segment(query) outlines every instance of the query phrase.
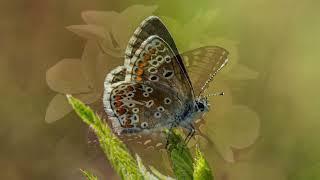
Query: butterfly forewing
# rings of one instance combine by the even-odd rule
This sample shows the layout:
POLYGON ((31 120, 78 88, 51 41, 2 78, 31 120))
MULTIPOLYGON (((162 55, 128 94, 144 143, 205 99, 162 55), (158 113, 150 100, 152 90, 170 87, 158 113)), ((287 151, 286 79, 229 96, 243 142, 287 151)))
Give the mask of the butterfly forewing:
POLYGON ((125 53, 125 66, 130 64, 130 63, 136 52, 141 46, 141 44, 151 36, 155 35, 162 39, 168 46, 171 50, 173 55, 175 56, 175 60, 179 66, 186 79, 190 85, 191 87, 191 82, 189 76, 185 67, 182 59, 180 55, 173 39, 166 27, 163 23, 158 17, 154 16, 149 16, 151 17, 146 18, 135 31, 133 35, 130 39, 127 47, 125 53))
POLYGON ((193 99, 193 93, 191 85, 188 80, 186 74, 182 70, 172 50, 164 40, 157 36, 151 36, 146 40, 136 52, 130 62, 130 66, 127 66, 127 70, 126 81, 133 81, 139 83, 151 83, 156 82, 169 87, 174 90, 173 93, 178 95, 179 99, 193 99))
POLYGON ((182 56, 187 66, 188 73, 191 78, 191 80, 195 94, 195 95, 199 95, 203 86, 211 75, 215 76, 214 75, 227 63, 228 59, 227 60, 228 53, 225 49, 217 46, 207 46, 203 47, 188 51, 182 54, 182 56))

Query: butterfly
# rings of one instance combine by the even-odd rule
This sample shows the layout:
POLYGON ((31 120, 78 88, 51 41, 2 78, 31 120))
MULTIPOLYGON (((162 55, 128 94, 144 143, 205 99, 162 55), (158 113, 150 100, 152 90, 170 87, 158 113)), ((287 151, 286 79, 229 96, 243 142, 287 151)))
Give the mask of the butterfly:
POLYGON ((125 53, 124 65, 118 67, 112 70, 105 78, 103 100, 104 110, 107 115, 107 121, 111 125, 114 132, 126 142, 142 144, 148 147, 155 148, 160 148, 165 145, 163 141, 161 142, 153 140, 155 136, 165 128, 169 129, 179 127, 186 129, 189 133, 190 138, 194 134, 197 127, 205 112, 209 111, 208 96, 204 94, 206 89, 213 78, 228 62, 228 52, 223 48, 216 46, 209 46, 203 47, 189 51, 180 55, 172 37, 164 24, 159 17, 151 16, 144 20, 134 32, 128 43, 125 53), (189 63, 188 70, 185 65, 186 60, 189 63))

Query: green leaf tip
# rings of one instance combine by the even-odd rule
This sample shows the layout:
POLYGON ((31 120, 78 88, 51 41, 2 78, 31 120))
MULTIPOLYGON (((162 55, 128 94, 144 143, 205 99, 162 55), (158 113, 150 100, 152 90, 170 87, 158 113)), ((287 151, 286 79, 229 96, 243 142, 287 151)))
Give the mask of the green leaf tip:
POLYGON ((99 140, 100 146, 105 154, 107 158, 115 170, 122 179, 136 180, 143 179, 143 176, 140 171, 137 163, 135 159, 131 155, 125 145, 118 137, 114 135, 108 125, 103 122, 91 109, 79 100, 75 98, 70 95, 67 95, 68 100, 76 112, 82 120, 86 123, 93 129, 99 140))
POLYGON ((160 180, 176 180, 174 178, 167 176, 166 176, 161 173, 156 169, 152 166, 149 166, 150 169, 153 174, 160 180))
POLYGON ((98 180, 98 178, 90 172, 80 169, 85 177, 88 179, 86 180, 98 180))
POLYGON ((181 179, 186 180, 190 179, 191 180, 193 179, 193 160, 192 156, 183 139, 179 131, 177 130, 172 129, 171 131, 167 131, 168 144, 167 149, 168 153, 170 157, 173 170, 174 173, 177 179, 181 179))
POLYGON ((194 165, 194 169, 193 176, 194 180, 213 180, 212 172, 210 168, 208 163, 201 152, 198 146, 197 145, 196 152, 194 165))
POLYGON ((144 165, 143 164, 141 159, 137 154, 136 157, 139 169, 142 174, 144 179, 147 180, 159 180, 158 178, 148 171, 144 165))

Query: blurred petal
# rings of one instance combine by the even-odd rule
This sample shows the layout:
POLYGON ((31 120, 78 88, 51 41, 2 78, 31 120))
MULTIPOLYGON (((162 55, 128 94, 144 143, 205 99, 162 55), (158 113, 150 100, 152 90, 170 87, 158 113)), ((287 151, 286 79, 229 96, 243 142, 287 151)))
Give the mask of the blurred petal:
POLYGON ((271 163, 265 163, 261 164, 250 162, 252 163, 246 162, 241 162, 234 164, 229 168, 227 173, 226 176, 226 180, 235 180, 233 179, 240 180, 269 180, 273 179, 278 180, 283 180, 287 179, 283 169, 275 162, 271 163))
POLYGON ((219 139, 217 139, 213 138, 213 140, 215 144, 215 146, 217 150, 223 158, 226 161, 232 163, 235 161, 233 152, 229 145, 227 143, 219 141, 219 139))
POLYGON ((99 54, 99 55, 96 66, 97 71, 95 72, 97 73, 96 80, 97 83, 96 86, 98 92, 103 91, 103 85, 106 75, 113 69, 118 66, 123 65, 123 58, 117 58, 107 54, 99 54))
POLYGON ((126 47, 130 37, 131 37, 134 31, 144 19, 152 14, 157 8, 157 6, 134 5, 129 7, 122 12, 119 17, 114 23, 112 30, 113 35, 117 43, 119 44, 120 48, 124 50, 126 47))
POLYGON ((238 64, 233 67, 233 68, 229 73, 225 74, 228 79, 235 80, 245 80, 256 79, 258 76, 258 72, 254 71, 250 69, 246 66, 244 65, 238 64))
POLYGON ((114 57, 123 57, 124 52, 124 48, 121 48, 115 40, 113 38, 115 37, 111 37, 112 35, 113 34, 109 33, 104 40, 100 42, 100 43, 103 53, 108 54, 114 57))
POLYGON ((222 122, 226 128, 229 132, 225 131, 226 135, 228 132, 230 139, 231 147, 240 149, 245 148, 253 144, 259 136, 260 122, 259 118, 256 112, 252 111, 252 110, 245 106, 237 105, 239 106, 233 106, 232 110, 226 116, 227 121, 222 122))
POLYGON ((233 162, 234 160, 232 149, 233 148, 241 149, 249 146, 253 144, 257 138, 259 134, 259 130, 260 122, 257 114, 251 110, 244 106, 232 106, 232 108, 221 117, 214 123, 210 121, 207 121, 208 125, 204 127, 205 131, 213 142, 214 142, 219 152, 223 157, 226 161, 233 162))
POLYGON ((65 28, 84 38, 91 40, 103 41, 106 37, 107 38, 105 29, 102 27, 94 25, 72 25, 65 28))
POLYGON ((88 41, 86 44, 82 55, 81 62, 83 73, 86 77, 86 80, 90 83, 93 87, 96 82, 96 66, 98 57, 100 53, 100 49, 98 43, 94 41, 88 41))
POLYGON ((66 115, 72 111, 72 108, 68 102, 65 95, 59 94, 57 94, 51 101, 48 106, 47 109, 46 113, 45 120, 47 123, 51 123, 56 121, 62 118, 66 115))
POLYGON ((81 31, 79 32, 78 33, 79 29, 77 26, 77 32, 74 32, 88 39, 91 39, 96 40, 99 42, 104 53, 111 55, 115 57, 122 57, 123 55, 124 50, 120 48, 118 44, 111 33, 112 33, 112 27, 115 22, 117 22, 118 16, 119 18, 119 13, 112 11, 86 11, 82 13, 82 17, 88 25, 81 25, 81 31), (89 31, 89 35, 88 33, 87 31, 89 31))
POLYGON ((81 71, 82 67, 81 62, 79 59, 64 59, 60 61, 55 65, 47 70, 46 76, 46 80, 48 85, 52 90, 65 94, 73 94, 87 92, 91 91, 91 89, 84 75, 81 71))
POLYGON ((113 23, 116 21, 119 15, 120 14, 114 11, 85 11, 81 13, 83 20, 88 24, 90 24, 104 27, 107 31, 110 31, 113 23))
POLYGON ((102 99, 102 92, 98 93, 99 92, 92 92, 94 93, 78 94, 72 95, 76 98, 77 98, 86 104, 90 104, 96 102, 98 99, 99 101, 100 96, 102 99))

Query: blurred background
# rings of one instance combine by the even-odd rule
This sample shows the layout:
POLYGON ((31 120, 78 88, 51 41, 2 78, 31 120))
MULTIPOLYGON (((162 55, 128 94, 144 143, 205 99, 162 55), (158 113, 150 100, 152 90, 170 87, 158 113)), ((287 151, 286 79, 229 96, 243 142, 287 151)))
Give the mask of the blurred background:
MULTIPOLYGON (((82 179, 79 168, 87 169, 108 179, 117 179, 107 162, 93 159, 86 145, 87 128, 73 112, 53 117, 47 114, 55 110, 48 109, 54 97, 65 92, 54 88, 59 75, 49 71, 65 58, 82 58, 87 39, 77 36, 77 28, 66 30, 66 26, 89 23, 91 15, 87 15, 87 23, 82 20, 81 13, 88 10, 103 11, 114 11, 120 14, 126 9, 138 4, 130 15, 132 20, 141 11, 161 16, 176 40, 179 49, 188 50, 202 44, 218 44, 230 51, 230 64, 217 79, 218 90, 227 91, 226 97, 217 97, 213 100, 215 108, 212 114, 207 114, 207 120, 213 122, 207 132, 211 132, 215 147, 203 148, 219 180, 284 179, 319 179, 320 157, 319 131, 320 125, 320 83, 320 57, 319 44, 320 40, 319 1, 257 0, 218 1, 212 0, 191 1, 187 0, 166 1, 126 0, 122 1, 108 0, 94 0, 90 1, 78 0, 50 1, 30 0, 1 1, 0 12, 0 87, 1 96, 0 111, 1 115, 0 126, 0 179, 82 179)), ((123 61, 120 57, 118 61, 107 61, 108 70, 116 65, 121 65, 123 61)), ((112 31, 115 35, 123 30, 132 30, 122 24, 112 31)), ((129 18, 128 26, 136 27, 140 20, 132 23, 129 18)), ((125 34, 122 41, 127 41, 125 34)), ((56 73, 61 71, 53 69, 56 73)))

